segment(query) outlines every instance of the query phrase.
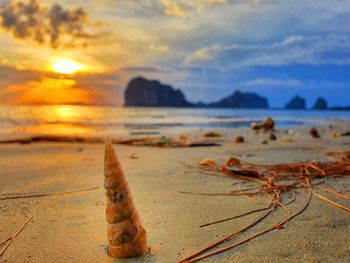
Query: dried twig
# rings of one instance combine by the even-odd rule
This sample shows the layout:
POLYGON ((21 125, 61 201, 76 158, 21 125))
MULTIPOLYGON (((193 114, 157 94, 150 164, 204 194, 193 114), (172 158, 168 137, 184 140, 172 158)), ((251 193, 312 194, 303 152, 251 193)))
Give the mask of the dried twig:
POLYGON ((6 250, 12 242, 24 228, 31 220, 32 218, 33 220, 33 216, 31 216, 22 226, 11 238, 6 241, 8 241, 4 247, 1 251, 0 253, 0 257, 4 254, 6 250))
POLYGON ((228 221, 240 218, 251 214, 266 210, 271 209, 271 206, 267 206, 269 207, 266 207, 249 211, 245 213, 235 216, 220 220, 216 221, 201 225, 200 228, 208 226, 215 224, 216 224, 228 221))
POLYGON ((183 191, 179 191, 179 193, 184 194, 191 195, 208 196, 234 196, 251 195, 258 194, 261 192, 255 192, 241 193, 237 192, 233 193, 209 193, 193 192, 183 191))
MULTIPOLYGON (((224 222, 240 218, 251 214, 266 210, 271 209, 271 203, 269 206, 262 208, 249 211, 239 215, 235 216, 220 220, 216 221, 201 225, 200 228, 224 222)), ((293 196, 291 199, 291 200, 284 204, 284 206, 288 205, 294 202, 296 198, 296 196, 295 192, 293 192, 293 196)))
POLYGON ((0 200, 19 199, 24 198, 29 198, 42 197, 59 195, 63 195, 77 193, 91 191, 99 189, 99 187, 94 187, 90 188, 77 190, 68 191, 64 192, 48 193, 27 194, 14 194, 16 195, 10 194, 3 194, 6 196, 0 197, 0 200))
POLYGON ((187 262, 192 259, 205 252, 219 245, 228 241, 254 226, 260 222, 270 214, 276 208, 277 204, 273 204, 273 202, 271 202, 271 207, 268 212, 267 212, 258 218, 253 222, 249 224, 241 229, 237 231, 236 231, 222 239, 202 249, 197 252, 178 262, 179 263, 187 262))
POLYGON ((311 187, 309 180, 307 180, 307 185, 310 190, 312 193, 313 194, 317 197, 337 207, 347 211, 350 212, 350 208, 346 207, 335 202, 314 191, 311 187))
MULTIPOLYGON (((289 214, 291 213, 289 209, 282 204, 281 202, 277 201, 276 201, 279 207, 280 206, 282 208, 289 214)), ((267 193, 265 194, 272 200, 273 200, 271 196, 267 193)))
POLYGON ((192 260, 181 261, 179 262, 193 263, 209 257, 226 251, 236 247, 245 243, 253 239, 269 232, 276 229, 282 229, 285 224, 304 211, 308 205, 310 201, 311 197, 311 190, 310 193, 305 203, 301 209, 286 219, 281 222, 274 225, 266 229, 244 239, 230 246, 217 250, 213 252, 200 257, 195 258, 191 258, 192 260))
POLYGON ((334 194, 345 198, 350 200, 350 195, 343 193, 342 192, 332 188, 328 187, 323 186, 325 187, 322 188, 326 190, 326 191, 334 194))
MULTIPOLYGON (((333 205, 346 211, 350 211, 350 209, 333 201, 314 191, 311 186, 323 184, 326 178, 335 178, 350 174, 350 152, 332 154, 339 158, 335 161, 325 162, 319 162, 315 161, 307 162, 300 162, 285 164, 286 163, 269 165, 262 164, 242 163, 237 158, 230 158, 229 162, 222 166, 215 164, 210 167, 206 167, 205 171, 209 170, 243 180, 243 184, 248 182, 252 182, 258 185, 242 190, 235 190, 228 193, 211 193, 179 192, 185 194, 209 196, 239 196, 248 197, 260 195, 267 195, 271 200, 271 210, 267 207, 250 211, 240 215, 215 221, 201 226, 202 227, 231 220, 260 211, 269 210, 262 217, 245 228, 232 234, 180 261, 181 262, 193 262, 223 252, 247 242, 254 238, 278 228, 280 228, 289 221, 306 209, 312 195, 313 195, 333 205), (279 199, 282 194, 290 192, 294 192, 294 200, 296 195, 295 189, 307 189, 309 193, 309 197, 303 207, 297 212, 289 217, 284 221, 265 230, 251 236, 229 247, 223 248, 203 256, 197 257, 205 252, 231 239, 246 230, 254 226, 268 216, 278 205, 290 213, 290 211, 286 206, 286 204, 282 204, 279 199), (242 175, 242 172, 249 171, 253 176, 242 175), (317 178, 323 178, 320 182, 317 178), (312 184, 311 181, 317 181, 312 184)), ((345 198, 350 200, 350 196, 337 190, 330 188, 325 188, 328 192, 345 198)))
POLYGON ((5 243, 9 241, 12 237, 10 237, 0 243, 0 247, 1 246, 5 243))
POLYGON ((248 200, 252 202, 257 204, 261 204, 262 203, 258 200, 252 197, 251 197, 248 195, 243 194, 242 196, 248 200))

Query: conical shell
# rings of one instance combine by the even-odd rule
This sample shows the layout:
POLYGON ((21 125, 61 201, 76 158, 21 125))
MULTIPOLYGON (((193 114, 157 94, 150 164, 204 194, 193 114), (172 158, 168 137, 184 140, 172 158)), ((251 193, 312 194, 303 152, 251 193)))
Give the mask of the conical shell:
POLYGON ((108 223, 107 234, 109 244, 108 247, 108 254, 113 257, 123 258, 130 257, 136 257, 141 256, 149 252, 149 248, 147 242, 146 232, 142 226, 138 212, 135 208, 132 196, 129 187, 122 169, 111 143, 107 143, 105 147, 105 166, 104 170, 105 178, 104 183, 106 199, 106 218, 108 223))

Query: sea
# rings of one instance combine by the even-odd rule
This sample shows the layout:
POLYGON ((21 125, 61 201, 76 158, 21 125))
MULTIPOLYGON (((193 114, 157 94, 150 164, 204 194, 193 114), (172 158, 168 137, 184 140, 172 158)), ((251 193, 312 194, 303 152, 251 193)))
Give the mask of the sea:
POLYGON ((339 121, 350 120, 350 111, 320 110, 292 110, 262 109, 226 109, 204 108, 154 108, 132 107, 100 106, 57 105, 14 106, 0 106, 0 140, 4 139, 40 135, 80 136, 109 137, 125 136, 164 135, 184 133, 192 131, 247 128, 254 122, 260 122, 268 117, 272 117, 278 127, 312 126, 325 124, 331 121, 339 121))

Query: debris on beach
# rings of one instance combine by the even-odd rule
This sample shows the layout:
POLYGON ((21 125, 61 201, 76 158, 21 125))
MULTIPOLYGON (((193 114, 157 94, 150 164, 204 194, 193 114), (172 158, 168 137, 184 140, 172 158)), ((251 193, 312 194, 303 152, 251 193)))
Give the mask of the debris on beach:
POLYGON ((221 219, 201 225, 200 227, 204 227, 241 218, 250 214, 264 212, 254 221, 248 224, 242 228, 203 248, 189 256, 177 262, 180 263, 191 263, 200 261, 239 246, 267 233, 284 228, 287 223, 302 213, 308 206, 313 196, 318 198, 334 206, 347 212, 350 212, 350 207, 341 204, 337 201, 321 194, 320 189, 335 197, 342 198, 345 200, 350 200, 350 195, 326 185, 330 178, 339 178, 343 176, 350 176, 350 151, 343 152, 333 152, 326 155, 329 161, 310 161, 290 163, 270 164, 255 164, 242 161, 232 156, 223 166, 218 164, 206 167, 202 166, 192 166, 192 168, 203 174, 208 171, 231 177, 234 179, 240 179, 241 183, 235 183, 235 188, 230 191, 221 193, 208 193, 188 192, 180 191, 180 193, 185 194, 207 196, 242 196, 254 200, 253 198, 257 196, 265 196, 269 202, 269 206, 248 211, 242 214, 221 219), (222 247, 223 244, 235 238, 239 238, 242 233, 252 229, 260 222, 273 215, 278 207, 286 211, 287 217, 262 230, 257 231, 235 243, 222 247), (304 199, 303 203, 296 211, 292 211, 289 207, 298 197, 304 199), (221 248, 217 247, 221 244, 221 248))
POLYGON ((260 142, 262 144, 268 144, 268 141, 265 139, 261 139, 260 142))
MULTIPOLYGON (((225 165, 221 167, 221 172, 223 172, 225 173, 226 171, 236 173, 234 174, 242 175, 250 177, 259 177, 259 173, 255 171, 256 170, 242 168, 242 165, 239 159, 232 157, 226 162, 226 164, 225 165)), ((214 167, 213 165, 212 167, 214 167)))
POLYGON ((210 167, 214 167, 216 166, 216 162, 210 159, 205 159, 201 161, 200 164, 200 165, 210 167))
POLYGON ((277 136, 273 133, 270 133, 269 138, 269 140, 273 141, 277 140, 277 136))
POLYGON ((240 160, 234 157, 232 157, 228 159, 226 163, 226 166, 231 167, 235 167, 233 166, 240 167, 241 167, 241 163, 240 160))
POLYGON ((127 156, 131 159, 138 159, 141 157, 136 153, 132 153, 127 156))
POLYGON ((275 123, 273 119, 270 117, 263 122, 261 123, 254 123, 256 122, 251 123, 251 128, 254 130, 260 130, 260 129, 266 132, 269 131, 273 131, 275 127, 275 123))
POLYGON ((221 137, 221 135, 219 133, 211 131, 207 132, 204 134, 204 137, 208 138, 212 138, 221 137))
POLYGON ((189 141, 190 139, 189 135, 187 134, 180 134, 179 139, 182 140, 189 141))
POLYGON ((116 141, 112 140, 112 142, 116 144, 120 144, 136 146, 149 146, 153 147, 170 148, 193 147, 202 147, 217 146, 221 146, 221 145, 215 142, 211 141, 192 141, 176 140, 172 138, 168 137, 153 138, 149 137, 144 137, 146 138, 138 138, 123 140, 116 141))
POLYGON ((242 136, 240 135, 235 137, 235 142, 238 143, 243 143, 245 140, 246 139, 242 136))
POLYGON ((32 215, 21 227, 14 235, 8 238, 0 243, 0 247, 3 246, 4 246, 0 252, 0 257, 4 255, 4 254, 7 249, 15 239, 23 230, 26 226, 34 217, 32 215))
POLYGON ((0 144, 17 143, 22 144, 26 144, 42 142, 57 142, 78 143, 105 143, 106 140, 102 138, 94 137, 73 136, 43 135, 39 135, 35 136, 31 136, 29 137, 12 139, 0 141, 0 144))
POLYGON ((251 129, 255 130, 259 130, 260 129, 257 123, 256 122, 252 122, 251 125, 251 129))
POLYGON ((312 127, 309 132, 310 135, 314 138, 320 138, 321 137, 316 127, 312 127))
POLYGON ((343 136, 350 136, 350 131, 346 132, 344 132, 339 135, 343 136))
POLYGON ((341 133, 335 131, 331 131, 330 135, 331 133, 331 137, 336 138, 340 137, 341 135, 341 133))
POLYGON ((57 196, 68 195, 73 194, 86 192, 98 190, 100 188, 97 186, 95 187, 85 188, 81 189, 65 191, 57 192, 50 192, 30 193, 26 193, 6 194, 1 194, 0 196, 0 200, 22 199, 31 198, 45 197, 52 196, 57 196))
MULTIPOLYGON (((170 137, 163 136, 161 137, 143 137, 127 139, 108 139, 114 144, 120 144, 136 146, 145 146, 167 148, 192 147, 200 147, 221 146, 218 142, 203 140, 195 141, 187 140, 179 139, 181 140, 174 139, 170 137)), ((24 144, 44 142, 56 142, 79 143, 100 144, 104 143, 108 140, 104 138, 94 137, 68 136, 41 135, 39 136, 35 136, 23 138, 13 139, 0 141, 0 144, 4 144, 15 143, 24 144)))
POLYGON ((150 250, 148 245, 146 232, 141 223, 140 217, 134 205, 133 199, 123 171, 111 143, 105 144, 104 183, 106 199, 106 219, 108 223, 107 233, 108 241, 108 254, 113 257, 122 258, 138 257, 147 254, 150 250))

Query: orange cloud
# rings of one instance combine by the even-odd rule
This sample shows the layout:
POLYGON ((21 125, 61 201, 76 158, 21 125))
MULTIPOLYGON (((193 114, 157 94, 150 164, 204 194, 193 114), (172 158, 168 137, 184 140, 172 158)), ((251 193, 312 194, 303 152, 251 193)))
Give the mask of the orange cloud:
POLYGON ((8 99, 6 103, 13 104, 100 104, 103 99, 103 94, 99 94, 93 89, 78 87, 76 81, 71 79, 64 79, 46 78, 46 77, 39 81, 32 81, 25 83, 12 85, 7 88, 8 99))

